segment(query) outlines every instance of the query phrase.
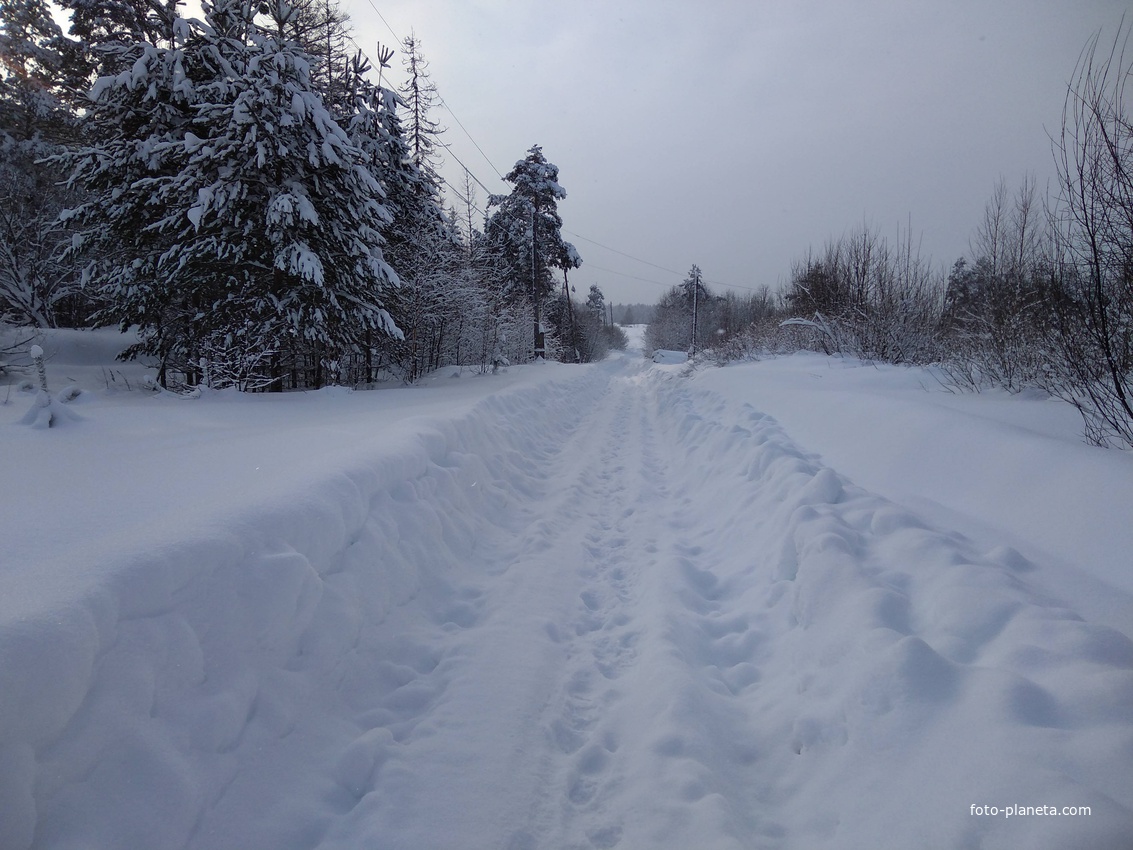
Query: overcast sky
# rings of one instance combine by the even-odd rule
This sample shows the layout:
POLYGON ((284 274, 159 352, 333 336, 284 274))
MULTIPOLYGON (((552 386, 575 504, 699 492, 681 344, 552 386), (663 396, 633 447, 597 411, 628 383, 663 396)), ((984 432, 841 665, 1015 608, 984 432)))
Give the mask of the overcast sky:
MULTIPOLYGON (((596 282, 612 302, 653 302, 696 262, 716 288, 778 286, 805 252, 866 222, 892 241, 908 229, 935 266, 946 267, 963 254, 997 178, 1014 188, 1028 172, 1045 188, 1053 173, 1050 136, 1059 129, 1066 86, 1083 45, 1098 29, 1114 34, 1127 0, 539 0, 372 0, 346 0, 357 42, 367 53, 415 31, 447 109, 435 110, 453 154, 495 193, 509 190, 499 178, 536 143, 557 166, 569 197, 559 205, 566 237, 578 247, 584 265, 570 276, 581 297, 596 282), (595 242, 669 270, 635 262, 595 242)), ((450 155, 443 174, 457 186, 462 169, 450 155)))

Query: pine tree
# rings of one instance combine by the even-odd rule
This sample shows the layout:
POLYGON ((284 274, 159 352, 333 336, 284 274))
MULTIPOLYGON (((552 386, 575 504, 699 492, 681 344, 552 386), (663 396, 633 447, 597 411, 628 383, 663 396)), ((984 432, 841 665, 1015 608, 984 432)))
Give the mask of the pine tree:
POLYGON ((354 61, 357 55, 352 56, 347 44, 351 41, 350 17, 335 0, 290 0, 294 11, 286 26, 285 37, 297 43, 310 58, 310 77, 312 87, 319 92, 326 107, 339 122, 351 113, 353 106, 352 80, 355 69, 354 61))
MULTIPOLYGON (((143 340, 124 355, 152 354, 159 357, 163 384, 166 364, 185 366, 189 353, 188 319, 206 305, 193 303, 193 294, 159 274, 159 258, 174 245, 173 236, 154 224, 159 211, 151 203, 155 183, 173 178, 182 164, 173 147, 190 133, 197 103, 196 81, 237 72, 218 51, 200 50, 207 37, 178 18, 174 45, 163 48, 137 41, 121 54, 126 70, 100 79, 89 94, 90 108, 83 125, 88 142, 60 155, 59 164, 70 172, 69 187, 87 193, 86 201, 61 216, 75 231, 68 254, 83 261, 84 287, 100 295, 104 306, 94 315, 95 324, 139 325, 143 340)), ((208 41, 220 37, 210 31, 208 41)))
POLYGON ((604 295, 597 284, 592 284, 590 288, 586 304, 587 310, 597 318, 600 323, 604 323, 605 307, 604 295))
POLYGON ((506 294, 511 301, 527 297, 534 311, 535 357, 542 357, 544 329, 540 320, 541 306, 554 292, 553 269, 567 270, 581 265, 581 259, 573 245, 563 240, 561 234, 562 221, 557 210, 557 202, 566 198, 566 192, 558 182, 558 167, 544 159, 541 146, 535 145, 529 150, 526 158, 517 162, 504 179, 514 187, 509 195, 490 195, 489 208, 496 207, 487 224, 487 238, 500 254, 509 271, 509 290, 506 294))
POLYGON ((428 180, 438 187, 436 139, 445 131, 430 117, 439 96, 435 83, 431 80, 428 63, 422 53, 420 40, 414 34, 403 39, 404 63, 407 73, 407 79, 400 91, 405 108, 407 139, 414 164, 428 180))

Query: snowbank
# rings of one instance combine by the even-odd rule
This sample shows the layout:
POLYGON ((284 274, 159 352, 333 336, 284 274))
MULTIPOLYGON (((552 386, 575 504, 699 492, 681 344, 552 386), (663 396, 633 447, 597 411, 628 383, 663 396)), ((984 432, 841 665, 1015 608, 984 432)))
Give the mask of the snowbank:
POLYGON ((1011 395, 997 390, 977 394, 949 392, 930 371, 800 353, 793 356, 702 371, 696 375, 697 384, 774 416, 799 444, 866 489, 881 494, 990 547, 1006 544, 1020 550, 1043 571, 1043 579, 1087 611, 1125 629, 1133 622, 1133 508, 1133 453, 1091 447, 1083 441, 1081 419, 1071 405, 1039 395, 1011 395))
MULTIPOLYGON (((1035 581, 1037 565, 1009 546, 983 547, 885 498, 863 490, 796 446, 772 417, 716 393, 669 380, 658 399, 670 437, 684 462, 675 469, 684 492, 713 495, 690 503, 676 525, 674 603, 666 631, 693 687, 667 712, 671 728, 656 744, 661 760, 645 767, 681 778, 677 760, 697 759, 704 777, 697 793, 719 793, 735 833, 757 836, 753 847, 1123 847, 1133 833, 1133 640, 1114 628, 1084 620, 1035 581), (1091 816, 1005 818, 1007 805, 1091 807, 1091 816), (746 799, 728 789, 747 770, 758 776, 746 799), (1000 817, 970 815, 971 805, 996 806, 1000 817)), ((752 377, 741 369, 692 383, 733 388, 752 377)))
POLYGON ((428 679, 446 655, 445 636, 477 620, 477 600, 462 578, 491 567, 476 561, 481 541, 507 528, 517 504, 536 486, 534 460, 578 420, 597 375, 548 365, 423 389, 250 398, 222 392, 193 402, 170 397, 92 392, 81 426, 47 433, 18 428, 5 410, 6 469, 19 484, 3 493, 5 561, 0 581, 0 846, 8 850, 36 847, 312 847, 336 819, 363 798, 387 747, 412 726, 458 665, 428 679))

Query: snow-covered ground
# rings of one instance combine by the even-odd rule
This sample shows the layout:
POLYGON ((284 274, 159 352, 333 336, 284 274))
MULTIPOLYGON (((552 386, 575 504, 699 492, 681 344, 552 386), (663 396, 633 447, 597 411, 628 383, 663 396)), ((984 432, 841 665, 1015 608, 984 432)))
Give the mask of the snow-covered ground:
POLYGON ((1043 399, 946 393, 924 370, 880 368, 809 355, 701 371, 646 362, 638 350, 585 368, 542 363, 492 376, 441 370, 424 386, 353 394, 341 389, 281 396, 210 393, 192 400, 140 391, 138 368, 112 364, 113 335, 66 332, 45 339, 53 390, 75 382, 89 390, 68 405, 77 417, 47 431, 19 424, 33 398, 0 385, 0 534, 0 847, 230 850, 637 848, 1129 848, 1133 826, 1133 455, 1083 446, 1073 410, 1043 399))

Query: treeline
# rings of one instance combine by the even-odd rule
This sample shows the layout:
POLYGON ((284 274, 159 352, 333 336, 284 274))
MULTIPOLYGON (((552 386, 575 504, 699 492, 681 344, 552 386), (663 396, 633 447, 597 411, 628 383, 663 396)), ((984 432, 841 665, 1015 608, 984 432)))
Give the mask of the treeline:
POLYGON ((507 176, 511 193, 489 197, 482 215, 468 179, 461 209, 445 208, 432 110, 437 94, 417 39, 401 44, 406 81, 397 91, 383 84, 395 51, 379 47, 376 69, 362 53, 349 51, 349 20, 333 0, 206 1, 202 20, 181 17, 176 5, 120 0, 60 0, 71 21, 64 33, 44 0, 4 0, 0 13, 0 321, 23 326, 136 327, 140 340, 124 356, 153 358, 162 383, 279 390, 337 383, 364 385, 390 378, 409 380, 449 362, 492 368, 542 355, 578 362, 600 357, 620 339, 603 321, 605 310, 573 300, 566 276, 582 259, 560 233, 558 170, 535 145, 507 176))
POLYGON ((610 308, 610 318, 616 324, 625 326, 630 325, 647 324, 652 320, 654 305, 639 303, 631 304, 613 304, 610 308))
POLYGON ((645 337, 650 348, 696 349, 721 361, 805 348, 892 363, 935 365, 954 386, 974 390, 996 386, 1015 392, 1032 386, 1072 403, 1084 417, 1086 437, 1094 443, 1133 446, 1133 117, 1125 85, 1133 76, 1133 61, 1122 50, 1133 28, 1125 27, 1108 47, 1096 38, 1087 46, 1068 88, 1060 134, 1054 140, 1057 182, 1049 196, 1039 196, 1034 179, 1026 179, 1013 193, 1002 181, 994 190, 972 240, 972 257, 959 259, 948 272, 935 270, 919 255, 908 235, 894 244, 870 228, 861 228, 808 253, 793 266, 786 288, 774 296, 765 290, 742 296, 714 294, 702 285, 696 266, 684 283, 663 296, 645 337), (700 314, 695 341, 692 336, 694 302, 700 314))

